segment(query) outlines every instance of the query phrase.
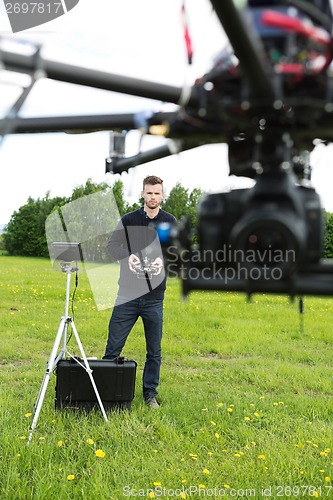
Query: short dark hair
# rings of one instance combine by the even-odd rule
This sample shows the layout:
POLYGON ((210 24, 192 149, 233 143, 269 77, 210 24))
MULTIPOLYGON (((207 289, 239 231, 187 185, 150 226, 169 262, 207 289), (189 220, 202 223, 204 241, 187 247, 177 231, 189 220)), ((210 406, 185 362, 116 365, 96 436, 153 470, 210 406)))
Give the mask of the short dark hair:
POLYGON ((152 185, 161 184, 163 188, 163 180, 159 177, 152 175, 150 175, 145 178, 144 177, 143 184, 143 190, 146 184, 147 185, 152 185))

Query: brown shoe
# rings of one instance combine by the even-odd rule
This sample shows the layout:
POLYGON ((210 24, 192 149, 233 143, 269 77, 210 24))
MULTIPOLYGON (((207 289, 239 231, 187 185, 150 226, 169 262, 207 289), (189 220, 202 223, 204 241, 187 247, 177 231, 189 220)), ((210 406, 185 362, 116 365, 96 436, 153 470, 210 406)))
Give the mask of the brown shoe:
POLYGON ((159 408, 160 406, 155 397, 150 397, 144 401, 146 402, 146 403, 149 407, 154 408, 159 408))

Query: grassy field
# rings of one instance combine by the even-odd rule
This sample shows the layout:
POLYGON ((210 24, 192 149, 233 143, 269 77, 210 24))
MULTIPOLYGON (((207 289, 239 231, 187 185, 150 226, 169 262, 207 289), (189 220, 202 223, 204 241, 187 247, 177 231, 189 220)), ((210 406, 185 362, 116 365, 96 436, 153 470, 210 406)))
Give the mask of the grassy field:
MULTIPOLYGON (((297 300, 292 304, 287 297, 257 295, 248 303, 244 294, 194 292, 182 303, 179 281, 169 280, 165 304, 165 318, 160 396, 163 405, 157 410, 148 409, 142 402, 141 379, 145 354, 141 322, 137 323, 128 340, 123 355, 138 362, 136 392, 131 411, 109 413, 109 423, 105 422, 100 412, 88 414, 54 410, 55 374, 51 377, 38 422, 28 447, 27 443, 34 405, 64 308, 65 274, 53 271, 48 260, 0 256, 0 498, 5 499, 83 499, 158 498, 333 498, 333 347, 332 320, 333 304, 330 298, 306 298, 303 318, 299 316, 297 300)), ((101 357, 104 353, 110 310, 97 311, 86 274, 81 273, 74 303, 75 323, 87 356, 101 357)), ((74 339, 67 345, 70 352, 80 355, 74 339)))

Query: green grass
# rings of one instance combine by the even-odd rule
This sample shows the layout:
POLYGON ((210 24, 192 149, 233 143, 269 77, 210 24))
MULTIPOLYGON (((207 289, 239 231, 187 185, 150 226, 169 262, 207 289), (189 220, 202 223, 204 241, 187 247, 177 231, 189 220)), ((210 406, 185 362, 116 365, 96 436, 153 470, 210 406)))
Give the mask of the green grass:
MULTIPOLYGON (((291 303, 287 297, 256 295, 249 304, 243 294, 205 292, 193 292, 186 302, 182 302, 179 281, 169 280, 166 299, 160 396, 162 407, 152 411, 142 403, 141 380, 145 355, 142 326, 138 321, 129 337, 123 355, 138 362, 136 393, 130 412, 109 413, 109 423, 105 422, 100 411, 88 414, 54 410, 54 390, 56 378, 52 375, 31 443, 27 444, 33 409, 63 311, 66 280, 64 274, 53 270, 48 260, 0 256, 0 499, 52 499, 187 498, 221 497, 282 498, 333 497, 333 386, 333 369, 332 300, 328 298, 306 297, 302 330, 297 301, 291 303), (105 456, 96 456, 96 450, 102 450, 105 456)), ((75 321, 86 355, 100 357, 104 354, 110 310, 97 311, 86 275, 81 272, 74 305, 75 321)), ((72 339, 67 347, 71 353, 80 355, 76 342, 72 339)))

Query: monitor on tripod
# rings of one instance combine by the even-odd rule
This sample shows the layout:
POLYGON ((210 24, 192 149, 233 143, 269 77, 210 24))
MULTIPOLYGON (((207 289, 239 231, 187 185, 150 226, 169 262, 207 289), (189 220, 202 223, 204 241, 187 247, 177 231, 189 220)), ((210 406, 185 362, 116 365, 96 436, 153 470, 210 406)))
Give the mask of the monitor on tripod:
POLYGON ((67 354, 85 369, 91 381, 92 388, 105 420, 108 421, 104 406, 100 396, 94 379, 77 330, 74 321, 73 317, 69 316, 70 284, 71 274, 78 271, 77 264, 72 265, 73 262, 82 261, 80 244, 72 242, 53 242, 51 248, 50 257, 55 261, 60 261, 61 270, 67 274, 66 287, 66 293, 64 313, 61 317, 58 329, 47 365, 44 376, 34 408, 34 414, 27 443, 29 445, 34 430, 36 426, 51 374, 54 372, 60 360, 65 360, 67 354), (68 352, 67 347, 67 333, 69 324, 71 327, 81 354, 81 358, 82 362, 68 352))
POLYGON ((82 255, 80 243, 74 242, 53 242, 50 254, 52 252, 51 259, 56 260, 64 262, 78 262, 83 260, 82 255))

